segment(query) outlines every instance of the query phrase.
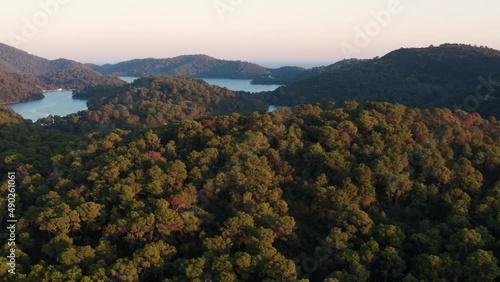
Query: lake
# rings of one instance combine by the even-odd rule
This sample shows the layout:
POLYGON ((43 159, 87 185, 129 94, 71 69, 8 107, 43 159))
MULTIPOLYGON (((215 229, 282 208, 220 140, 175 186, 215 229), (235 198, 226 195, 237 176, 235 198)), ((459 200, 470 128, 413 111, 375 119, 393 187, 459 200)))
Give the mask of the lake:
POLYGON ((87 109, 86 100, 72 99, 72 91, 58 91, 56 92, 47 92, 42 94, 46 97, 44 99, 9 105, 7 105, 26 119, 30 119, 35 122, 37 119, 45 117, 49 115, 55 115, 64 116, 87 109))
POLYGON ((239 79, 231 79, 209 78, 201 78, 206 82, 212 85, 215 85, 221 87, 225 87, 231 90, 236 91, 245 91, 254 93, 259 92, 268 91, 272 91, 276 89, 282 85, 263 85, 251 84, 251 80, 239 79))
POLYGON ((276 110, 286 108, 290 109, 290 107, 286 106, 285 106, 269 105, 268 110, 268 112, 272 112, 276 110))
POLYGON ((120 79, 128 83, 131 83, 140 77, 119 77, 120 79))

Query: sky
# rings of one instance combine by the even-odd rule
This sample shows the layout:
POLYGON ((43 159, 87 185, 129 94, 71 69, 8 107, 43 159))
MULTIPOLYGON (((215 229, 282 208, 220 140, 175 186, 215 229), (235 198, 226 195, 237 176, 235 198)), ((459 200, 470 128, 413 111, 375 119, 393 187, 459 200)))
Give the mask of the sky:
POLYGON ((333 62, 346 58, 372 58, 402 47, 424 47, 446 43, 463 43, 500 49, 500 22, 499 17, 500 1, 492 0, 313 0, 140 0, 0 0, 0 42, 49 59, 66 58, 87 63, 113 63, 138 58, 165 58, 188 54, 205 54, 222 59, 262 62, 333 62))

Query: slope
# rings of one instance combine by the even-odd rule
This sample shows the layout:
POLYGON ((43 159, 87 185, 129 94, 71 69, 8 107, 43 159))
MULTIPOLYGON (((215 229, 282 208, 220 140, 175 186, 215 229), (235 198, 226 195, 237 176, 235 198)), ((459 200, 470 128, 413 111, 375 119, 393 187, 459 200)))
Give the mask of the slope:
POLYGON ((29 100, 36 99, 43 99, 43 95, 41 95, 42 89, 46 89, 48 87, 37 78, 33 76, 27 75, 23 75, 11 73, 4 73, 0 72, 0 104, 11 104, 16 102, 29 100))
POLYGON ((0 43, 0 71, 6 71, 24 74, 39 75, 48 73, 82 66, 80 63, 70 60, 64 59, 50 60, 30 54, 26 52, 10 46, 0 43))
POLYGON ((446 107, 451 109, 460 108, 470 111, 477 111, 485 116, 493 115, 499 117, 500 100, 498 96, 500 83, 500 51, 482 47, 453 44, 445 44, 437 47, 401 49, 393 51, 379 59, 369 60, 340 68, 303 80, 291 85, 277 89, 274 93, 261 96, 270 104, 291 106, 304 103, 326 103, 332 100, 339 103, 352 100, 361 101, 377 101, 396 102, 411 106, 423 108, 446 107))

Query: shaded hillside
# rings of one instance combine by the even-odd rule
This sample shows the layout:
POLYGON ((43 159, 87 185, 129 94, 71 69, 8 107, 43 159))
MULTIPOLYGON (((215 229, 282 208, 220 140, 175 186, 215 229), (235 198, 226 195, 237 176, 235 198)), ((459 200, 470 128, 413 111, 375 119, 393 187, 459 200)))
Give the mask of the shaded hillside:
POLYGON ((0 72, 9 73, 16 73, 20 72, 18 71, 14 67, 10 65, 5 62, 0 61, 0 72))
POLYGON ((334 63, 330 65, 317 67, 312 68, 297 75, 290 80, 287 84, 300 81, 310 77, 316 76, 322 74, 336 70, 341 69, 348 68, 352 66, 362 62, 366 60, 354 59, 345 59, 334 63))
POLYGON ((394 51, 379 59, 369 60, 330 71, 320 75, 312 77, 286 87, 279 88, 265 99, 270 104, 291 106, 303 103, 326 103, 332 100, 340 103, 351 100, 362 101, 378 101, 397 102, 410 106, 423 108, 446 107, 451 109, 460 108, 467 110, 477 111, 484 116, 494 115, 500 118, 500 101, 498 93, 500 93, 500 51, 487 48, 453 44, 445 44, 438 47, 402 49, 394 51), (479 76, 488 81, 491 75, 492 81, 489 91, 485 86, 476 95, 476 87, 483 85, 479 76), (466 98, 471 95, 476 98, 466 98))
POLYGON ((155 59, 151 58, 145 59, 139 59, 118 63, 113 65, 109 64, 100 66, 89 64, 87 65, 100 73, 121 76, 131 76, 142 77, 150 75, 166 75, 185 76, 203 78, 226 78, 239 79, 272 78, 280 81, 297 75, 306 69, 298 67, 286 67, 275 69, 269 69, 253 63, 238 61, 233 61, 216 59, 206 55, 185 55, 176 57, 164 59, 155 59))
POLYGON ((66 69, 70 69, 82 66, 80 63, 65 59, 50 60, 30 54, 26 52, 10 46, 0 43, 0 71, 9 72, 14 72, 22 74, 40 75, 56 71, 60 71, 66 69))
POLYGON ((346 59, 327 66, 315 67, 307 70, 299 67, 283 67, 276 69, 271 69, 272 74, 268 76, 257 78, 252 81, 252 83, 259 84, 279 84, 286 85, 298 82, 305 79, 332 71, 337 69, 349 67, 365 60, 351 59, 346 59))
POLYGON ((274 84, 278 85, 279 84, 283 85, 298 81, 295 79, 306 72, 310 71, 300 67, 290 66, 281 67, 276 69, 270 69, 270 74, 261 76, 253 79, 251 83, 254 84, 274 84))
POLYGON ((0 104, 8 104, 35 99, 43 99, 43 95, 41 93, 44 88, 45 90, 47 86, 37 78, 33 76, 27 75, 22 75, 10 73, 4 73, 0 72, 0 104))
MULTIPOLYGON (((141 128, 147 126, 159 126, 171 121, 198 118, 204 116, 226 113, 239 112, 249 112, 266 108, 265 104, 260 106, 250 99, 250 95, 238 94, 227 89, 208 84, 201 80, 183 77, 161 76, 151 76, 137 80, 132 83, 119 87, 103 86, 91 87, 75 93, 74 98, 88 99, 88 111, 79 112, 77 116, 63 118, 59 124, 64 128, 71 128, 94 127, 99 124, 111 124, 115 127, 129 128, 141 128)), ((39 122, 51 124, 52 120, 45 119, 39 122)))

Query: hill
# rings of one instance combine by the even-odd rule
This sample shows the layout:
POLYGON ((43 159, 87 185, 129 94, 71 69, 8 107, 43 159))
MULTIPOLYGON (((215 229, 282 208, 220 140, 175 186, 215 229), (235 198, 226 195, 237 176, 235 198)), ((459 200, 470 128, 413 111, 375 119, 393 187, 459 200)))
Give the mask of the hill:
MULTIPOLYGON (((70 129, 82 132, 82 128, 94 128, 100 125, 105 124, 120 128, 133 129, 163 125, 169 122, 237 112, 249 112, 265 108, 265 104, 259 106, 256 101, 251 100, 249 95, 239 94, 227 89, 211 85, 201 80, 192 78, 167 76, 149 76, 135 81, 131 84, 117 87, 107 86, 90 87, 83 90, 75 92, 74 98, 88 99, 88 110, 80 112, 76 115, 63 118, 55 125, 65 130, 70 129)), ((52 124, 52 119, 41 119, 40 123, 52 124)))
MULTIPOLYGON (((356 102, 347 100, 397 100, 429 108, 463 99, 460 95, 482 83, 478 76, 491 77, 492 88, 481 87, 495 94, 499 52, 491 49, 449 44, 431 48, 400 49, 374 60, 345 62, 311 71, 313 76, 272 93, 249 95, 210 85, 198 79, 183 77, 147 76, 124 86, 96 85, 76 92, 75 97, 89 99, 89 110, 65 117, 51 116, 35 124, 23 122, 12 110, 0 106, 0 193, 0 207, 15 215, 15 247, 5 240, 0 251, 0 277, 7 281, 356 281, 497 281, 500 277, 500 122, 492 116, 486 119, 476 113, 440 108, 428 110, 387 102, 356 102), (300 104, 290 109, 280 109, 273 112, 255 111, 274 99, 284 105, 300 104), (16 256, 16 274, 8 274, 8 256, 14 248, 16 256), (308 99, 325 105, 301 104, 308 99), (16 172, 8 183, 9 172, 16 172)), ((91 70, 74 68, 40 75, 0 73, 0 80, 11 89, 53 80, 56 84, 59 74, 75 77, 96 75, 91 70)), ((480 107, 498 107, 494 96, 479 92, 480 107)), ((0 221, 7 222, 9 213, 2 212, 0 221)), ((295 70, 291 68, 281 70, 289 74, 295 70)))
POLYGON ((264 77, 274 77, 280 81, 286 78, 293 77, 306 69, 298 67, 287 67, 275 69, 269 69, 249 62, 222 60, 205 55, 184 55, 176 57, 163 59, 155 59, 151 58, 145 59, 137 59, 118 63, 113 65, 109 64, 101 66, 89 64, 88 66, 94 70, 104 74, 120 76, 131 76, 142 77, 152 75, 164 75, 185 76, 201 78, 220 78, 243 79, 252 79, 264 77))
POLYGON ((151 75, 162 75, 185 76, 201 78, 255 79, 254 83, 273 84, 279 84, 288 83, 297 80, 292 79, 306 70, 304 68, 296 67, 285 67, 274 69, 266 68, 250 62, 223 60, 218 59, 205 55, 185 55, 172 58, 162 59, 156 59, 152 58, 144 59, 136 59, 115 64, 106 64, 101 66, 93 64, 82 64, 75 61, 64 59, 50 60, 30 54, 26 52, 4 44, 0 43, 0 72, 27 74, 38 76, 68 70, 79 68, 88 68, 98 72, 104 75, 119 76, 130 76, 143 77, 151 75))
POLYGON ((265 75, 271 73, 265 68, 248 62, 219 60, 205 55, 186 55, 165 59, 137 59, 120 63, 113 65, 106 65, 102 66, 90 65, 91 68, 104 74, 109 74, 123 76, 133 76, 142 77, 152 75, 171 75, 197 77, 238 78, 252 78, 256 76, 265 75))
POLYGON ((11 73, 4 73, 0 72, 0 104, 9 104, 16 103, 20 101, 24 101, 36 99, 43 99, 42 90, 49 88, 46 84, 35 77, 30 75, 23 75, 11 73))
POLYGON ((21 74, 40 75, 52 72, 80 67, 83 65, 77 62, 65 59, 50 60, 30 54, 26 52, 10 46, 0 43, 0 71, 7 72, 13 72, 21 74))
POLYGON ((89 87, 99 85, 103 85, 118 86, 126 84, 123 80, 113 76, 105 76, 97 72, 85 67, 79 67, 71 69, 66 69, 61 71, 51 72, 40 76, 40 80, 42 80, 45 84, 49 85, 53 88, 75 89, 80 90, 89 87))
MULTIPOLYGON (((475 114, 438 109, 431 111, 408 108, 398 104, 349 102, 344 108, 304 105, 288 110, 177 121, 152 129, 133 131, 118 129, 87 134, 76 142, 74 136, 34 125, 0 126, 0 153, 2 182, 7 183, 7 172, 16 171, 16 271, 8 281, 368 281, 495 281, 499 278, 500 240, 500 123, 494 119, 486 120, 475 114)), ((151 95, 175 83, 202 87, 193 80, 163 81, 152 78, 139 81, 130 97, 140 104, 141 94, 151 95), (151 92, 138 92, 140 87, 153 85, 151 92)), ((9 250, 6 240, 1 250, 0 263, 7 266, 9 250)), ((0 267, 0 277, 6 277, 7 267, 0 267)), ((7 209, 7 197, 2 197, 0 205, 7 209)), ((2 193, 9 195, 6 184, 1 186, 2 193)))
POLYGON ((283 67, 276 69, 272 69, 272 74, 266 77, 262 77, 254 79, 251 83, 258 84, 276 84, 287 85, 295 83, 305 79, 329 72, 338 69, 350 66, 357 63, 361 62, 364 60, 352 59, 345 59, 330 65, 324 66, 314 67, 310 69, 305 69, 298 67, 283 67))
POLYGON ((453 44, 445 44, 437 47, 400 49, 393 51, 381 58, 351 64, 317 75, 279 89, 263 98, 270 104, 291 106, 304 103, 327 103, 332 100, 341 103, 352 100, 361 101, 378 101, 395 102, 414 107, 425 108, 446 107, 451 109, 460 108, 470 111, 476 111, 485 116, 493 115, 500 118, 500 99, 494 93, 500 92, 500 51, 482 47, 453 44))

